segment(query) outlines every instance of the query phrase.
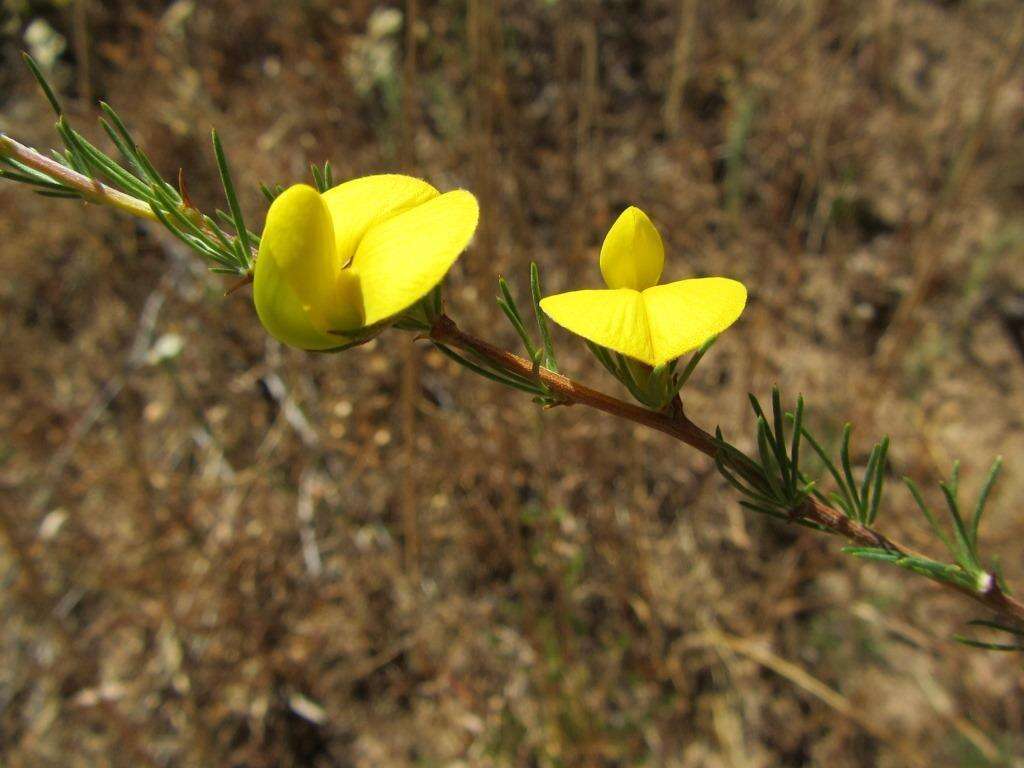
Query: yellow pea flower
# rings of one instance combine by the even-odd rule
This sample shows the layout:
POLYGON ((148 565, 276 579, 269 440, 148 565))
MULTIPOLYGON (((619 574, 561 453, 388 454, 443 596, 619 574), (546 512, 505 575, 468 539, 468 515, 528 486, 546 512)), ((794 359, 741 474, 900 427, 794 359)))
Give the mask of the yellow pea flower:
POLYGON ((268 211, 255 268, 253 294, 257 314, 267 331, 285 344, 309 350, 325 350, 341 346, 349 339, 400 314, 429 293, 441 280, 471 240, 480 215, 475 197, 463 189, 443 194, 422 180, 400 175, 374 175, 345 182, 321 194, 303 183, 289 188, 277 197, 268 211))
POLYGON ((657 230, 646 214, 631 206, 621 214, 607 234, 600 252, 600 267, 607 289, 573 291, 544 298, 540 306, 554 322, 594 343, 655 367, 668 362, 699 346, 731 325, 744 310, 747 293, 742 283, 722 277, 689 279, 658 285, 664 263, 664 246, 657 230))

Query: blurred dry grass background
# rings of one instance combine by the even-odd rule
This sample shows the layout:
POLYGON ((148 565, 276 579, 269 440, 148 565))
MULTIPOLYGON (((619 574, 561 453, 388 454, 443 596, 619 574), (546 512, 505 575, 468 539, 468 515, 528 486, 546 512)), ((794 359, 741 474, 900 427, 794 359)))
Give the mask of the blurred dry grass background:
MULTIPOLYGON (((0 761, 6 766, 864 766, 1024 764, 1024 676, 1018 659, 957 647, 948 638, 978 612, 916 578, 844 559, 835 542, 747 516, 708 461, 665 438, 578 408, 538 413, 529 400, 472 377, 397 332, 338 357, 284 350, 263 333, 244 294, 222 298, 223 283, 166 237, 110 212, 39 198, 8 185, 0 187, 0 616, 0 761)), ((597 284, 596 247, 615 215, 630 202, 647 209, 670 249, 667 275, 729 274, 751 286, 750 308, 704 363, 688 390, 687 409, 701 424, 749 434, 745 392, 804 392, 815 427, 832 436, 851 418, 860 451, 884 431, 894 436, 891 483, 881 528, 935 551, 896 476, 933 481, 961 456, 972 493, 995 453, 1008 459, 983 538, 1014 584, 1023 585, 1024 485, 1024 83, 1018 58, 1024 27, 1014 0, 806 0, 420 1, 409 26, 402 7, 361 1, 4 2, 0 127, 22 140, 51 146, 50 116, 17 54, 28 46, 43 58, 82 127, 92 126, 98 97, 118 107, 168 176, 184 167, 193 199, 212 208, 219 194, 207 130, 220 129, 255 222, 265 209, 256 184, 307 179, 307 163, 331 159, 338 179, 398 168, 479 194, 485 223, 447 283, 451 311, 465 326, 511 346, 514 340, 492 301, 499 272, 524 296, 528 260, 540 262, 549 290, 597 284)), ((614 388, 577 343, 559 334, 564 365, 587 382, 614 388)))

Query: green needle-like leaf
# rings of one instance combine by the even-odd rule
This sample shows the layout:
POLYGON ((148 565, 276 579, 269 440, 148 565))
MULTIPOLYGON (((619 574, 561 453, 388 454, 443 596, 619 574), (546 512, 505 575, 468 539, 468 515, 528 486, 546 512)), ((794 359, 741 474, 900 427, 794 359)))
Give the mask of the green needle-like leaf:
POLYGON ((535 346, 527 331, 523 319, 507 283, 503 277, 499 277, 498 282, 501 295, 498 299, 498 303, 520 337, 529 358, 535 364, 540 362, 540 352, 535 346))
POLYGON ((540 306, 542 296, 539 269, 535 262, 531 262, 530 270, 531 292, 533 307, 539 331, 544 352, 544 366, 553 372, 558 372, 559 370, 555 356, 554 349, 547 320, 540 306))
POLYGON ((978 537, 981 518, 991 491, 998 477, 1002 464, 1002 457, 1000 456, 993 462, 979 495, 972 520, 969 541, 976 560, 978 559, 978 537))
POLYGON ((887 435, 878 446, 878 455, 875 468, 870 504, 868 510, 868 525, 873 524, 877 518, 878 513, 880 506, 885 478, 885 465, 890 441, 887 435))
POLYGON ((134 140, 125 124, 115 110, 104 102, 100 102, 100 107, 109 122, 105 127, 119 149, 135 167, 139 177, 149 183, 158 185, 177 202, 181 203, 180 196, 174 186, 165 181, 153 165, 146 154, 134 140))
POLYGON ((748 399, 757 418, 766 420, 764 412, 757 398, 752 393, 748 393, 748 399))
POLYGON ((782 480, 782 485, 788 490, 795 488, 796 480, 795 475, 791 475, 789 464, 789 457, 785 449, 785 439, 783 423, 784 413, 781 404, 781 394, 778 386, 774 386, 772 393, 772 403, 774 430, 770 435, 770 441, 777 460, 782 480))
POLYGON ((789 521, 789 516, 776 508, 746 500, 740 500, 740 505, 746 508, 759 513, 767 515, 774 518, 789 521))
POLYGON ((769 443, 769 429, 767 423, 763 417, 758 417, 757 441, 761 462, 764 472, 764 476, 770 486, 775 499, 783 499, 784 497, 777 475, 777 468, 772 465, 776 462, 774 449, 769 443))
POLYGON ((29 68, 55 113, 59 117, 63 115, 63 109, 48 81, 35 61, 28 53, 24 52, 22 54, 23 59, 29 68))
POLYGON ((514 379, 509 376, 490 371, 460 355, 444 345, 437 342, 432 342, 435 347, 449 358, 476 374, 500 384, 538 396, 544 396, 545 392, 535 385, 524 380, 514 379))
POLYGON ((793 429, 791 437, 790 458, 790 463, 792 468, 793 492, 795 493, 801 477, 799 466, 800 455, 799 451, 802 432, 802 425, 804 406, 804 401, 802 395, 798 395, 796 410, 793 419, 793 429))
POLYGON ((1007 644, 979 641, 960 635, 954 635, 954 640, 965 645, 981 649, 1007 652, 1024 651, 1024 645, 1014 644, 1007 644))
POLYGON ((1024 637, 1024 628, 1020 627, 1015 627, 989 620, 979 619, 968 621, 969 626, 979 626, 989 628, 1006 632, 1020 637, 1024 637))
MULTIPOLYGON (((717 336, 713 336, 692 354, 686 366, 683 371, 675 376, 675 380, 673 396, 678 393, 687 382, 704 356, 717 340, 717 336)), ((673 371, 678 362, 677 359, 672 361, 673 371)))
POLYGON ((852 433, 852 426, 849 422, 844 425, 843 436, 840 449, 840 462, 844 475, 847 493, 851 501, 854 508, 859 510, 861 506, 857 492, 850 459, 850 445, 852 433))
POLYGON ((259 186, 260 190, 266 199, 268 203, 273 203, 282 190, 279 187, 272 189, 264 183, 260 182, 259 186))
POLYGON ((213 130, 212 138, 216 160, 238 240, 244 255, 242 261, 247 268, 251 263, 251 248, 248 231, 245 225, 225 153, 217 132, 213 130))
POLYGON ((847 489, 846 484, 835 463, 829 457, 821 445, 805 427, 801 432, 806 440, 811 444, 811 448, 836 482, 840 495, 829 495, 826 499, 821 493, 816 494, 820 500, 835 502, 846 513, 847 517, 855 518, 853 502, 847 489))
POLYGON ((731 471, 726 466, 721 453, 717 453, 715 459, 716 465, 720 473, 729 483, 741 493, 750 499, 762 506, 771 508, 779 512, 780 508, 778 502, 774 499, 758 491, 747 484, 731 471))
POLYGON ((958 463, 954 463, 954 470, 949 483, 940 483, 940 487, 945 497, 953 524, 954 539, 956 548, 955 561, 966 569, 972 571, 978 571, 982 570, 974 555, 966 525, 960 512, 957 496, 958 480, 958 463))
POLYGON ((946 548, 955 557, 956 553, 956 549, 953 543, 945 533, 927 504, 924 499, 918 487, 914 481, 908 477, 904 476, 903 481, 907 487, 918 507, 925 517, 933 531, 940 539, 946 548))
POLYGON ((827 501, 834 506, 840 509, 851 519, 857 519, 857 515, 856 511, 851 505, 848 497, 838 492, 830 492, 827 497, 827 501))
POLYGON ((82 197, 78 192, 72 190, 54 189, 37 189, 35 193, 44 197, 68 199, 74 199, 82 197))
POLYGON ((895 563, 899 561, 902 556, 898 553, 891 552, 880 548, 866 547, 844 547, 841 551, 859 558, 895 563))

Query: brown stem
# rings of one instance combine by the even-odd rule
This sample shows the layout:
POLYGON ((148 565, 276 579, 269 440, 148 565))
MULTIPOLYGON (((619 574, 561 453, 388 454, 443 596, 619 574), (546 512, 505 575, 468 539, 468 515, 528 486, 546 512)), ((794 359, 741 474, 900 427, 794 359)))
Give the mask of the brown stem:
MULTIPOLYGON (((714 437, 691 421, 680 408, 664 412, 655 412, 592 389, 563 375, 535 365, 526 359, 497 347, 463 331, 449 317, 442 315, 435 323, 429 334, 434 341, 482 356, 503 370, 543 383, 567 405, 575 404, 584 405, 662 432, 713 458, 719 452, 714 437)), ((877 548, 913 557, 926 556, 848 517, 840 511, 810 496, 796 515, 800 519, 816 524, 857 545, 877 548)), ((975 591, 943 580, 937 583, 966 595, 1017 624, 1024 624, 1024 604, 1005 594, 994 580, 985 591, 975 591)))

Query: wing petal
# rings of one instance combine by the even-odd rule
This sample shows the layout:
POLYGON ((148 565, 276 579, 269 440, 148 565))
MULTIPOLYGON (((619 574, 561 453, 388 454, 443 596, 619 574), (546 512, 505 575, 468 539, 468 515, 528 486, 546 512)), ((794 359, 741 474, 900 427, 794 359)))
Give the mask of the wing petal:
POLYGON ((322 198, 329 211, 334 225, 337 251, 341 265, 347 264, 355 253, 361 239, 371 227, 437 197, 440 193, 433 186, 417 178, 396 174, 382 174, 359 178, 340 184, 322 194, 322 198))
POLYGON ((371 325, 399 313, 424 296, 441 281, 471 239, 478 223, 479 211, 475 197, 466 190, 457 190, 439 196, 371 227, 362 239, 353 258, 351 269, 360 277, 365 325, 371 325))
POLYGON ((745 307, 747 292, 742 283, 721 276, 684 280, 648 288, 642 294, 649 326, 653 354, 651 364, 656 365, 666 362, 700 346, 709 338, 728 328, 740 315, 745 307))
POLYGON ((651 363, 654 355, 642 294, 634 289, 620 288, 616 289, 581 290, 546 297, 541 302, 542 309, 553 321, 570 331, 597 344, 646 363, 651 363))

